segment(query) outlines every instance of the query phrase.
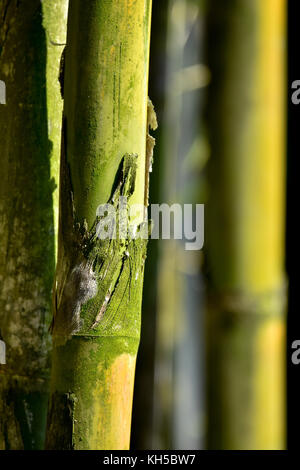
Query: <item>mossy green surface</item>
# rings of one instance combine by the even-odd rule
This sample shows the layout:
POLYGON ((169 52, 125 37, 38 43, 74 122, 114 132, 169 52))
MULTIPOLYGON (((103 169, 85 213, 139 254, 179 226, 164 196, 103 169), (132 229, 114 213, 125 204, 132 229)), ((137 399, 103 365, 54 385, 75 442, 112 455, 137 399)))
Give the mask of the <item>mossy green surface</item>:
POLYGON ((1 161, 0 208, 0 329, 2 338, 6 344, 6 365, 0 365, 1 412, 0 417, 0 447, 11 449, 31 449, 42 448, 45 431, 51 340, 48 331, 51 314, 51 294, 55 265, 55 241, 57 201, 59 148, 62 104, 59 92, 58 73, 60 50, 52 45, 49 38, 65 37, 67 0, 32 0, 28 2, 13 0, 0 0, 0 79, 6 83, 6 105, 0 105, 0 157, 1 161))
MULTIPOLYGON (((64 104, 61 170, 59 235, 52 329, 54 344, 51 392, 48 418, 47 449, 127 449, 129 445, 131 412, 135 365, 140 333, 143 277, 147 240, 140 238, 123 238, 117 234, 115 239, 99 239, 96 228, 101 220, 97 215, 98 205, 110 203, 116 211, 118 222, 120 215, 120 196, 127 197, 129 206, 144 203, 146 190, 145 179, 148 174, 146 163, 148 60, 149 53, 151 0, 131 0, 127 2, 90 0, 88 8, 83 1, 73 0, 70 4, 64 80, 64 104)), ((144 210, 136 216, 125 215, 128 222, 138 230, 148 230, 148 223, 144 223, 144 210)))

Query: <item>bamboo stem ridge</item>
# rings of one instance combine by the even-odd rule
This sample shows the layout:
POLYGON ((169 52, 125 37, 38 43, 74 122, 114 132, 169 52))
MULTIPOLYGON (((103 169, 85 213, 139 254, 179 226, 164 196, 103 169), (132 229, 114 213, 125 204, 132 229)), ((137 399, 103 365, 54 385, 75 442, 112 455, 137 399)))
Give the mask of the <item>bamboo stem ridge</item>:
MULTIPOLYGON (((54 305, 53 331, 54 347, 47 438, 47 449, 129 449, 131 413, 135 365, 140 333, 140 318, 144 263, 146 255, 146 239, 124 239, 117 234, 116 239, 101 240, 97 236, 97 209, 100 204, 111 203, 120 217, 120 196, 126 197, 131 208, 133 203, 144 204, 148 178, 146 160, 146 142, 153 142, 147 135, 147 101, 151 0, 122 1, 91 0, 88 6, 81 0, 72 0, 69 11, 64 88, 64 119, 61 165, 60 210, 58 259, 54 305)), ((128 221, 139 229, 143 223, 143 212, 131 216, 127 212, 128 221)))
POLYGON ((51 292, 55 268, 55 232, 58 201, 58 174, 62 108, 58 79, 61 48, 52 46, 50 38, 65 40, 68 2, 64 0, 33 0, 26 2, 0 0, 0 78, 5 83, 6 93, 5 104, 0 104, 0 148, 1 164, 0 211, 0 335, 6 346, 6 364, 0 366, 0 449, 40 449, 44 447, 49 383, 51 339, 47 329, 51 318, 51 292))
POLYGON ((208 59, 212 74, 209 101, 209 128, 211 136, 211 157, 208 176, 213 184, 207 209, 207 262, 211 300, 208 319, 208 444, 210 448, 225 449, 282 449, 285 445, 285 318, 286 306, 284 260, 285 134, 284 130, 285 110, 285 0, 253 0, 222 2, 210 1, 208 49, 208 59))

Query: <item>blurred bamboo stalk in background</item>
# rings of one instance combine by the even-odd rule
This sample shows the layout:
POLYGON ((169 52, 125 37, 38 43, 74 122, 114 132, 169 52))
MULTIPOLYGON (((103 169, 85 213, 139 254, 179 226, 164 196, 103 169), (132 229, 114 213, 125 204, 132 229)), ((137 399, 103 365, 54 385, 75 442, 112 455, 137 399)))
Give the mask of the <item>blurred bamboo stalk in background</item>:
MULTIPOLYGON (((159 240, 157 287, 157 317, 155 363, 153 437, 152 448, 157 449, 199 449, 202 444, 202 422, 203 402, 201 376, 202 357, 201 350, 201 287, 199 277, 199 251, 186 251, 183 240, 159 240)), ((199 201, 200 174, 202 162, 200 148, 202 144, 199 134, 199 112, 202 89, 209 80, 207 68, 200 63, 201 35, 201 22, 203 18, 203 2, 188 0, 169 0, 165 60, 166 76, 164 86, 164 104, 162 117, 159 121, 161 141, 155 160, 160 160, 160 203, 175 204, 195 203, 199 201)))
MULTIPOLYGON (((182 291, 180 283, 178 268, 178 241, 174 240, 159 243, 158 277, 156 282, 157 288, 157 320, 155 350, 155 356, 153 434, 153 449, 173 449, 173 444, 174 385, 175 381, 174 372, 174 356, 176 344, 176 321, 182 300, 182 291)), ((160 195, 161 200, 170 204, 175 203, 178 194, 177 181, 178 159, 178 150, 180 135, 180 117, 182 109, 182 95, 176 86, 174 78, 177 71, 182 69, 185 35, 186 1, 169 0, 168 7, 166 51, 166 79, 164 91, 165 97, 164 120, 161 124, 161 131, 163 126, 164 132, 162 154, 163 161, 162 168, 160 195)))
MULTIPOLYGON (((159 241, 154 239, 149 242, 147 252, 147 261, 145 265, 142 312, 141 340, 137 359, 135 379, 131 436, 131 449, 153 449, 153 439, 154 377, 155 342, 157 311, 157 285, 156 281, 158 268, 158 251, 159 241)), ((163 116, 165 89, 165 70, 167 65, 166 54, 166 45, 168 10, 169 0, 162 2, 153 2, 152 12, 149 81, 149 95, 154 105, 158 123, 158 128, 155 133, 156 144, 155 146, 153 167, 151 177, 149 199, 150 203, 160 203, 159 197, 161 180, 160 176, 163 163, 163 139, 164 135, 163 128, 160 124, 163 120, 163 116)))
POLYGON ((208 319, 208 447, 215 449, 281 449, 285 447, 285 341, 286 281, 284 269, 285 119, 285 56, 286 0, 210 0, 209 5, 207 51, 212 80, 208 98, 208 107, 211 154, 209 169, 210 194, 206 212, 206 249, 210 299, 208 319))
POLYGON ((48 329, 50 321, 51 297, 55 265, 55 237, 57 221, 58 191, 58 182, 62 109, 62 102, 58 77, 62 47, 58 43, 65 43, 68 0, 33 0, 26 2, 0 0, 0 78, 6 85, 6 105, 0 105, 0 146, 1 168, 0 207, 0 338, 6 345, 6 364, 0 366, 0 449, 43 449, 46 423, 51 341, 48 329))

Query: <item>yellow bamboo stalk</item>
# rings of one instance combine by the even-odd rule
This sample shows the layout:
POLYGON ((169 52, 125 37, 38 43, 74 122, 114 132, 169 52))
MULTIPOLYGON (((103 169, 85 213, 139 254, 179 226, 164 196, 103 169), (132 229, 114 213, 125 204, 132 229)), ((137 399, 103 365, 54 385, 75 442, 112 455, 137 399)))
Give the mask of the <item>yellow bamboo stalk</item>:
POLYGON ((209 123, 211 142, 211 159, 209 173, 211 186, 210 201, 207 207, 207 259, 210 290, 208 369, 208 444, 210 448, 233 449, 282 449, 285 445, 285 289, 284 256, 285 154, 285 45, 286 0, 235 0, 231 2, 212 0, 210 4, 208 47, 212 79, 209 98, 209 123))

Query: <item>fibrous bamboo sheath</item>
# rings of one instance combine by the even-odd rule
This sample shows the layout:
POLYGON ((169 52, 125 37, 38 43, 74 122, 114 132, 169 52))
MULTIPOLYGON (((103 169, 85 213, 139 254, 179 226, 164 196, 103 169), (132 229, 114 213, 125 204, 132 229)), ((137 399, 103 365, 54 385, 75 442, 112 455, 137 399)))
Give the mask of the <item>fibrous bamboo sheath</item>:
MULTIPOLYGON (((111 203, 120 215, 120 196, 126 196, 130 206, 135 203, 143 204, 146 199, 145 186, 148 177, 145 158, 146 146, 148 68, 151 4, 151 0, 90 0, 88 6, 83 0, 72 0, 69 11, 64 88, 64 118, 61 166, 59 250, 56 280, 55 310, 53 324, 54 354, 48 422, 47 449, 129 449, 131 411, 135 364, 140 332, 140 316, 146 241, 141 239, 99 240, 96 231, 98 219, 95 212, 100 204, 111 203)), ((129 222, 137 227, 143 222, 143 213, 128 218, 129 222)))
POLYGON ((57 191, 62 103, 58 81, 61 47, 56 47, 52 42, 65 42, 67 11, 67 0, 31 0, 27 2, 0 0, 0 79, 6 84, 6 104, 0 104, 0 166, 1 170, 0 201, 0 326, 1 339, 6 343, 6 364, 0 366, 0 449, 37 449, 43 447, 46 423, 51 341, 48 333, 51 311, 51 291, 53 282, 55 261, 55 215, 58 199, 57 191))
POLYGON ((212 74, 209 101, 209 123, 211 143, 211 156, 209 174, 211 186, 210 201, 207 207, 206 228, 207 262, 211 299, 209 314, 208 413, 208 446, 215 449, 282 449, 285 444, 285 291, 284 252, 285 112, 284 106, 285 90, 285 0, 234 0, 226 1, 212 0, 210 4, 208 47, 208 59, 212 74))

